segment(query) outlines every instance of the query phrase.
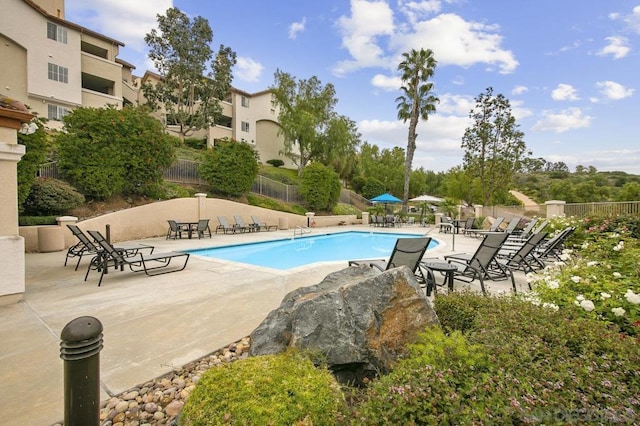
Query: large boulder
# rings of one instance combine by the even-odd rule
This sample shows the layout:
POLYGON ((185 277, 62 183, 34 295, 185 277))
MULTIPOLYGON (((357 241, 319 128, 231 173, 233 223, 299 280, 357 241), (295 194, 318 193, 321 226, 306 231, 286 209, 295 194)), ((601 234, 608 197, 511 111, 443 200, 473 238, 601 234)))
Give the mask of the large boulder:
POLYGON ((345 268, 329 275, 316 285, 297 289, 287 294, 278 308, 272 311, 251 336, 250 355, 276 354, 292 347, 307 350, 330 368, 341 382, 357 384, 365 378, 389 371, 398 357, 404 353, 407 344, 415 341, 416 334, 429 325, 439 324, 436 314, 412 272, 405 266, 378 273, 367 265, 345 268))

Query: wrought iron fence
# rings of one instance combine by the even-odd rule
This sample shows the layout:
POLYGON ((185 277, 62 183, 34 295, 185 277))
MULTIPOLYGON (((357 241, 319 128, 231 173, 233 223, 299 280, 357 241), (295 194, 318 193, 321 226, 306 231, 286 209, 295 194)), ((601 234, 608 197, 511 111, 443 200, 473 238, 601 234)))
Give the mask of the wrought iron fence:
POLYGON ((41 165, 36 175, 37 177, 46 178, 59 179, 60 175, 58 169, 57 162, 49 162, 41 165))
POLYGON ((298 192, 297 186, 284 184, 266 177, 259 175, 254 182, 250 191, 258 194, 280 200, 287 203, 294 204, 302 204, 304 200, 298 192))
POLYGON ((163 178, 168 181, 173 182, 193 184, 204 185, 207 183, 199 176, 198 169, 200 163, 190 160, 178 159, 171 166, 163 171, 163 178))

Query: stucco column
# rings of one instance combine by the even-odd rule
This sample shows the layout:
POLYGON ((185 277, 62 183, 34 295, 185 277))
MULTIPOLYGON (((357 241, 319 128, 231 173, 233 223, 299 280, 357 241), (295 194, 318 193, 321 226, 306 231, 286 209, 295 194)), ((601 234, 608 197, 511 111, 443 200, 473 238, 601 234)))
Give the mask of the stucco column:
POLYGON ((27 112, 19 111, 0 107, 0 183, 0 206, 0 254, 0 269, 3 277, 0 281, 0 306, 21 300, 25 289, 25 260, 24 239, 19 235, 18 224, 17 179, 17 164, 25 153, 25 146, 17 144, 17 130, 21 128, 22 123, 29 122, 33 116, 27 112))
POLYGON ((483 215, 483 205, 476 204, 472 206, 474 207, 474 213, 475 217, 482 217, 483 215))
POLYGON ((206 204, 206 198, 207 194, 205 193, 196 193, 195 196, 197 200, 198 206, 198 220, 205 219, 207 219, 206 204))
POLYGON ((545 202, 546 208, 546 218, 561 217, 565 216, 564 206, 565 208, 566 201, 556 200, 550 200, 545 202))

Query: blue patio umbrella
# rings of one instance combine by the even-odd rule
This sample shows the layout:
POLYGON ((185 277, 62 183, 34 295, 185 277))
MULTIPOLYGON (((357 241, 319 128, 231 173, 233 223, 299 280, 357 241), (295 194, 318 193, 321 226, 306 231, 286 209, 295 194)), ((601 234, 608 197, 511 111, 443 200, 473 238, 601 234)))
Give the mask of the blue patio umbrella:
POLYGON ((387 210, 386 207, 387 204, 402 203, 402 200, 401 200, 394 196, 388 193, 384 193, 384 194, 379 195, 369 200, 373 203, 383 203, 385 206, 385 211, 387 210))

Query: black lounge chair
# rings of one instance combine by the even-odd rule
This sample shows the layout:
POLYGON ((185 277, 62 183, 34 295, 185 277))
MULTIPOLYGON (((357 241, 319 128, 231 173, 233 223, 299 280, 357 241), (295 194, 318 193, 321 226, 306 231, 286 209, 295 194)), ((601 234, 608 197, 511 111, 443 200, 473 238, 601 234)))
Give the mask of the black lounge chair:
MULTIPOLYGON (((486 233, 483 239, 476 251, 473 255, 463 254, 456 254, 443 257, 449 264, 453 265, 457 268, 453 273, 453 279, 469 283, 478 280, 483 294, 486 294, 486 289, 484 283, 485 280, 497 280, 510 278, 514 292, 516 291, 515 280, 510 269, 502 266, 495 262, 495 258, 502 245, 507 237, 506 233, 486 233)), ((429 275, 434 273, 423 261, 420 266, 426 269, 429 275)))
POLYGON ((253 220, 252 225, 257 227, 259 228, 257 229, 270 231, 271 230, 276 230, 278 229, 278 225, 273 225, 262 222, 260 220, 257 216, 253 215, 251 216, 252 222, 253 220))
POLYGON ((175 251, 160 253, 153 253, 146 255, 140 252, 130 255, 118 250, 107 241, 99 231, 88 231, 89 234, 102 249, 93 257, 87 270, 84 281, 86 281, 91 270, 94 269, 101 273, 98 285, 99 287, 104 276, 107 272, 109 267, 112 266, 116 269, 123 270, 126 264, 132 272, 144 272, 146 275, 151 276, 181 271, 186 267, 190 254, 175 251), (185 257, 184 263, 180 267, 165 269, 169 267, 172 260, 179 257, 185 257))
POLYGON ((574 233, 576 227, 567 227, 553 237, 545 241, 532 252, 532 255, 538 265, 542 268, 545 266, 545 261, 549 261, 556 260, 561 261, 560 255, 564 248, 564 244, 569 237, 574 233))
MULTIPOLYGON (((76 257, 78 258, 75 268, 76 272, 83 256, 89 254, 95 256, 101 249, 100 247, 95 245, 83 232, 77 225, 66 224, 68 228, 79 241, 68 249, 65 260, 64 266, 66 266, 69 259, 76 257)), ((139 250, 150 250, 151 254, 155 248, 153 246, 136 243, 120 243, 115 246, 115 249, 128 255, 136 254, 139 250)))
POLYGON ((439 232, 442 233, 453 233, 455 229, 455 226, 452 219, 450 217, 444 216, 442 216, 439 225, 439 232))
POLYGON ((488 230, 480 229, 470 230, 467 235, 474 236, 480 236, 484 235, 488 233, 502 232, 500 229, 500 225, 504 222, 504 218, 502 217, 497 217, 491 225, 489 229, 488 230))
MULTIPOLYGON (((500 250, 496 256, 496 260, 502 267, 506 267, 512 270, 521 270, 525 272, 533 272, 537 269, 540 269, 535 266, 536 262, 533 253, 543 242, 547 234, 546 232, 541 232, 531 235, 517 250, 500 250)), ((529 283, 529 291, 531 287, 529 283)))
POLYGON ((463 235, 467 235, 475 230, 474 228, 475 222, 475 217, 468 217, 466 221, 464 227, 462 231, 463 235))
POLYGON ((217 221, 218 219, 219 224, 216 228, 215 233, 217 234, 219 230, 225 234, 229 233, 233 233, 244 232, 247 228, 240 227, 236 224, 232 225, 230 224, 225 216, 217 216, 217 221))
POLYGON ((256 226, 254 223, 248 224, 245 223, 243 217, 239 215, 234 215, 234 217, 235 225, 240 228, 244 228, 246 230, 250 232, 255 232, 260 231, 260 225, 256 226))
POLYGON ((382 271, 401 266, 407 266, 414 274, 419 283, 425 284, 426 280, 419 266, 432 237, 418 237, 416 238, 398 238, 391 254, 388 260, 382 259, 356 260, 352 260, 348 262, 348 266, 356 266, 365 264, 382 271))

